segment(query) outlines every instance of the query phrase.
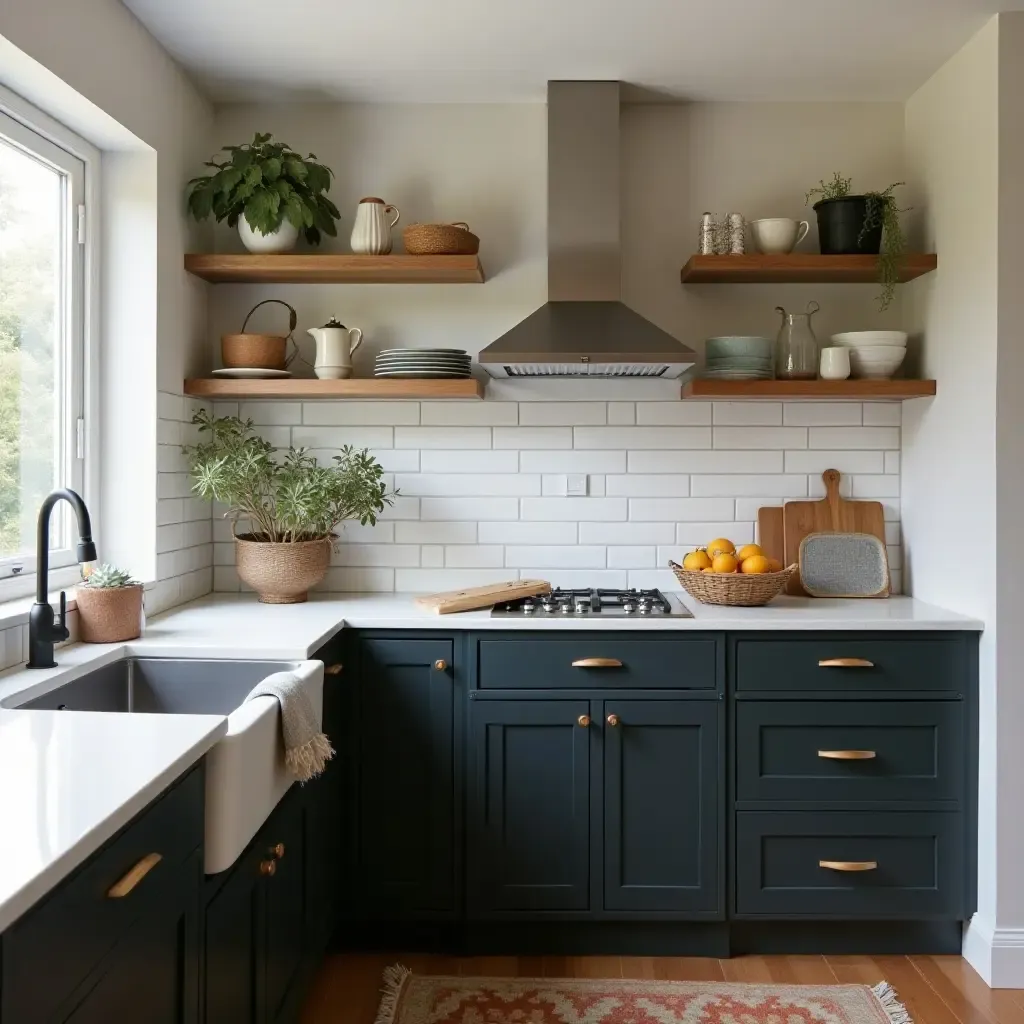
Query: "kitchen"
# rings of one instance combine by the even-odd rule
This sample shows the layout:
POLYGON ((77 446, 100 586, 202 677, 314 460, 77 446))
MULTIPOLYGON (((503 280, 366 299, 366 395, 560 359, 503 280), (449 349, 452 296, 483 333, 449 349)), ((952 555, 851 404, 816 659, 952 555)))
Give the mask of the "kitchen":
MULTIPOLYGON (((912 644, 922 623, 942 632, 942 640, 969 645, 982 621, 977 684, 967 668, 953 685, 941 682, 953 668, 937 667, 925 681, 932 654, 917 657, 929 707, 959 692, 967 718, 927 726, 968 728, 972 713, 981 719, 979 756, 964 750, 953 776, 941 776, 967 795, 977 790, 978 827, 970 827, 971 798, 941 811, 965 817, 942 841, 975 847, 979 914, 966 937, 968 956, 987 978, 1013 988, 1013 740, 994 741, 1015 720, 1013 688, 996 686, 996 668, 1009 666, 1013 406, 1008 346, 995 344, 1011 314, 1011 207, 996 184, 1011 170, 1014 150, 1001 139, 1005 116, 1000 56, 1018 30, 1013 14, 966 35, 900 94, 907 101, 626 103, 621 107, 621 302, 698 354, 705 338, 729 333, 776 336, 779 305, 800 312, 814 299, 819 340, 845 330, 904 329, 912 335, 903 378, 936 381, 936 397, 901 401, 681 401, 679 380, 486 380, 484 400, 296 398, 216 401, 215 414, 253 416, 260 436, 332 453, 345 443, 369 447, 400 494, 374 527, 346 526, 319 596, 306 606, 258 606, 239 589, 230 525, 193 497, 182 443, 195 443, 190 420, 202 403, 181 382, 208 378, 219 362, 219 338, 236 331, 259 300, 281 298, 297 310, 300 353, 311 364, 316 356, 306 332, 336 316, 366 340, 355 355, 355 379, 368 379, 383 348, 464 348, 475 357, 549 299, 547 111, 544 103, 214 104, 198 97, 138 24, 111 13, 109 31, 123 52, 142 56, 154 67, 171 108, 146 125, 146 99, 107 96, 69 55, 56 52, 34 14, 4 12, 0 34, 57 76, 117 116, 153 148, 133 152, 126 143, 119 170, 157 158, 155 303, 145 311, 153 352, 141 350, 131 324, 113 322, 102 388, 117 388, 120 374, 142 375, 154 385, 127 388, 122 379, 103 450, 151 467, 131 505, 157 509, 157 521, 121 515, 115 481, 103 479, 99 501, 103 558, 127 567, 148 584, 142 656, 310 659, 347 623, 355 660, 330 654, 332 664, 373 666, 434 723, 454 777, 469 785, 474 707, 507 715, 547 698, 570 705, 592 755, 611 731, 607 716, 663 710, 683 736, 726 737, 735 709, 773 704, 746 689, 740 636, 793 643, 808 629, 860 633, 856 643, 882 643, 893 629, 912 644), (759 611, 687 603, 695 620, 678 619, 669 636, 714 648, 708 676, 702 652, 681 659, 694 662, 692 684, 606 692, 599 679, 538 695, 501 685, 502 654, 525 626, 474 612, 457 624, 425 617, 395 596, 494 583, 507 577, 548 579, 556 587, 654 588, 678 597, 681 588, 666 563, 723 536, 739 546, 754 541, 758 509, 824 495, 821 473, 836 468, 848 498, 880 501, 893 588, 952 612, 916 614, 901 597, 858 602, 849 619, 808 599, 778 598, 759 611), (466 220, 480 238, 481 285, 209 284, 181 271, 184 254, 241 253, 243 247, 225 225, 212 231, 180 213, 184 183, 225 142, 244 142, 257 130, 316 153, 338 176, 330 193, 343 217, 325 250, 344 254, 358 199, 375 194, 402 210, 394 237, 411 221, 466 220), (681 284, 679 274, 695 251, 701 212, 740 210, 749 217, 784 216, 811 220, 812 232, 799 251, 816 252, 813 215, 803 193, 838 169, 862 189, 907 179, 904 204, 911 252, 937 253, 938 269, 900 287, 883 314, 876 284, 681 284), (959 78, 996 64, 992 92, 965 111, 947 101, 959 78), (993 159, 968 171, 941 148, 949 133, 993 159), (998 215, 966 214, 958 196, 985 195, 998 215), (162 611, 198 598, 202 603, 162 617, 162 611)), ((481 875, 459 839, 452 855, 454 904, 433 877, 404 878, 398 841, 441 844, 418 799, 396 814, 383 782, 451 792, 444 775, 419 778, 365 742, 335 743, 340 763, 373 765, 372 781, 344 805, 357 808, 360 830, 381 838, 358 851, 363 868, 380 865, 378 910, 403 891, 427 892, 426 905, 493 908, 515 879, 481 875)), ((732 919, 732 837, 740 814, 799 814, 781 807, 760 811, 724 784, 738 769, 731 738, 718 791, 685 796, 720 832, 712 919, 675 930, 701 936, 695 954, 725 957, 722 922, 732 919)), ((570 658, 617 657, 633 670, 644 657, 602 648, 628 641, 643 624, 618 618, 610 631, 593 620, 574 618, 567 638, 605 630, 570 658)), ((587 771, 596 828, 615 807, 606 764, 587 771)), ((494 720, 485 733, 567 735, 538 723, 494 720)), ((386 693, 354 709, 342 709, 346 722, 386 720, 386 693)), ((368 948, 424 948, 370 943, 375 922, 388 938, 386 914, 352 913, 368 948)), ((598 857, 596 836, 572 830, 566 841, 580 861, 598 857)), ((568 899, 606 905, 571 872, 560 880, 568 899)), ((31 684, 37 694, 55 675, 4 677, 6 700, 31 684)), ((57 651, 58 671, 86 666, 88 646, 57 651)), ((466 828, 473 790, 459 788, 451 828, 466 828)), ((671 744, 662 752, 677 767, 707 745, 671 744)), ((410 750, 423 741, 413 722, 400 713, 394 725, 410 750)), ((80 125, 84 116, 58 89, 51 110, 80 125)), ((668 832, 677 866, 692 863, 686 834, 668 832)), ((280 331, 281 307, 259 310, 255 330, 280 331)), ((10 665, 20 661, 22 625, 4 637, 10 665)), ((39 104, 43 86, 29 75, 14 89, 39 104)), ((956 911, 970 913, 967 854, 956 911)), ((896 967, 882 972, 901 998, 913 1003, 896 967)), ((319 822, 314 783, 301 813, 319 822)), ((589 951, 578 934, 562 957, 589 951)), ((341 773, 358 788, 366 773, 341 773)))

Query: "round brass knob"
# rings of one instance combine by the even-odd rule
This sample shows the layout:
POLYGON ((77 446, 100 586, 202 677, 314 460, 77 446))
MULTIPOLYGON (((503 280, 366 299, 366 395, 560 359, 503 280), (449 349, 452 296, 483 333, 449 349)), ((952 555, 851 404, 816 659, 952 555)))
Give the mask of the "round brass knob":
POLYGON ((280 842, 267 849, 269 854, 278 859, 282 858, 285 854, 285 847, 284 843, 280 842))
POLYGON ((325 667, 325 673, 328 675, 338 675, 342 673, 343 669, 343 665, 339 663, 325 667))
POLYGON ((577 721, 579 726, 585 728, 589 727, 591 723, 591 719, 589 715, 584 714, 579 716, 577 721))
POLYGON ((613 713, 608 715, 606 720, 608 725, 614 727, 620 725, 620 717, 616 714, 613 713))
POLYGON ((438 671, 445 671, 448 666, 446 661, 442 659, 437 659, 434 664, 434 669, 438 671))
POLYGON ((276 872, 277 866, 275 860, 265 860, 260 862, 259 869, 261 875, 266 876, 273 876, 276 872))

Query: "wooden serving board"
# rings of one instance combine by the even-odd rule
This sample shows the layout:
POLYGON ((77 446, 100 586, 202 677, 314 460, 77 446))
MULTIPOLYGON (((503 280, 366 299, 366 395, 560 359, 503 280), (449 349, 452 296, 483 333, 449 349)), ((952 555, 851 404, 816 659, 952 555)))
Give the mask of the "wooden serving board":
MULTIPOLYGON (((822 475, 826 490, 825 498, 815 501, 792 501, 784 505, 784 565, 799 561, 800 542, 809 534, 824 532, 865 533, 875 536, 884 544, 885 539, 883 506, 879 502, 850 500, 842 497, 839 492, 841 474, 833 469, 828 469, 822 475)), ((787 587, 787 594, 805 594, 799 579, 799 573, 794 573, 787 587)))
POLYGON ((421 596, 414 599, 418 605, 439 614, 445 614, 489 607, 499 602, 515 600, 525 597, 549 593, 552 588, 548 582, 537 580, 514 580, 478 587, 421 596))
POLYGON ((758 509, 758 543, 767 557, 776 559, 784 566, 792 563, 786 562, 784 516, 784 510, 782 506, 769 506, 758 509))

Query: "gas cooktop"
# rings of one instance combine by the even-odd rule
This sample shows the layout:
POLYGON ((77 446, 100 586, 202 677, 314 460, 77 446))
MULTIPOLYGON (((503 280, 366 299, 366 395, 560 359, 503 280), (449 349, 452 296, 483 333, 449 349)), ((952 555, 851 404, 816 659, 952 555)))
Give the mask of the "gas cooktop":
POLYGON ((693 618, 692 612, 675 596, 656 589, 632 589, 628 590, 610 589, 555 589, 551 593, 496 604, 490 613, 495 617, 576 617, 599 616, 603 618, 634 617, 654 618, 667 616, 693 618))

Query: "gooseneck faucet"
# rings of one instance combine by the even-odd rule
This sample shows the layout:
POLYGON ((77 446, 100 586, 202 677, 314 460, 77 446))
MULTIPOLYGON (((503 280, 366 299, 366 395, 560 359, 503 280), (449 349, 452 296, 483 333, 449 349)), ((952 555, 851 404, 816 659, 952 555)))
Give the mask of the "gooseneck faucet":
POLYGON ((54 609, 48 604, 48 568, 50 521, 51 510, 58 501, 65 500, 73 507, 77 518, 80 540, 77 546, 77 558, 80 563, 94 561, 97 556, 88 509, 80 495, 71 489, 58 489, 47 495, 40 508, 37 526, 37 556, 36 563, 37 585, 36 599, 30 611, 29 622, 29 668, 50 668, 55 666, 54 645, 69 638, 69 632, 66 626, 66 594, 61 591, 59 620, 55 620, 54 609))

